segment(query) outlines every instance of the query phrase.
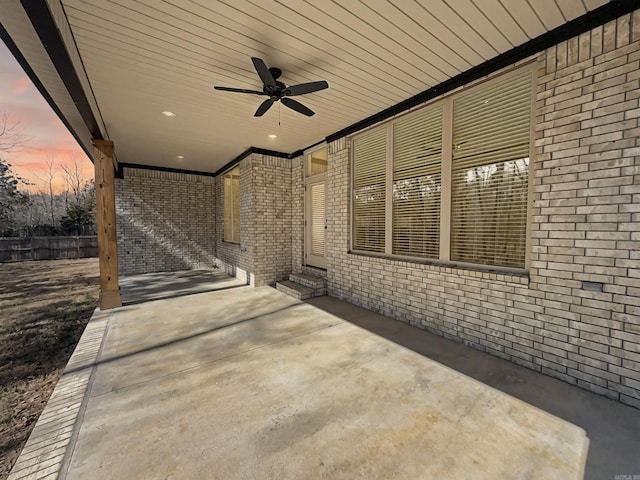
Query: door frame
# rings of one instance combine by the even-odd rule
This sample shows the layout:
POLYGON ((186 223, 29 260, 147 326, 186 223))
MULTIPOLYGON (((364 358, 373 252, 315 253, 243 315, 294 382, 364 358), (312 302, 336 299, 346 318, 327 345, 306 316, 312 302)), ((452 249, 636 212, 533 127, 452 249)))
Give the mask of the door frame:
POLYGON ((305 265, 323 269, 327 269, 326 252, 326 233, 327 229, 326 218, 326 214, 327 172, 309 177, 305 177, 304 208, 304 261, 305 265), (325 216, 324 220, 325 250, 323 257, 311 254, 311 221, 312 217, 311 204, 311 186, 318 184, 324 184, 325 190, 325 216))

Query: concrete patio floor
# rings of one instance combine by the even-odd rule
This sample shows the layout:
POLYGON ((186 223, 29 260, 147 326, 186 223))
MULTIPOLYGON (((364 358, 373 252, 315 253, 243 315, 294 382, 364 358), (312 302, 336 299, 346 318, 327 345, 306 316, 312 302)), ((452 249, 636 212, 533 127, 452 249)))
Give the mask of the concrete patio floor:
POLYGON ((583 427, 590 439, 586 478, 609 478, 640 473, 640 411, 634 409, 326 296, 302 304, 268 287, 227 287, 223 290, 147 302, 95 314, 9 479, 34 478, 266 478, 581 478, 588 442, 583 427))
POLYGON ((181 296, 220 290, 246 285, 246 283, 217 269, 196 269, 187 271, 173 272, 160 272, 128 276, 120 278, 120 285, 123 304, 128 305, 146 302, 153 300, 173 298, 181 296))

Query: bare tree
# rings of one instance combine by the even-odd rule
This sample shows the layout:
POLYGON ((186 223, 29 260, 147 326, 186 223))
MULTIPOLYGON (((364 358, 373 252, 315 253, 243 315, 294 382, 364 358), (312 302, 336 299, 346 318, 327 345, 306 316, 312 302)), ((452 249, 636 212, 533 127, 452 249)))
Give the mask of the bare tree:
POLYGON ((11 235, 28 234, 45 235, 75 232, 83 232, 89 230, 93 222, 95 200, 92 179, 84 179, 80 162, 76 160, 67 165, 60 165, 51 153, 44 161, 44 168, 39 172, 33 172, 33 177, 38 180, 38 190, 34 192, 35 184, 17 176, 11 169, 11 165, 4 157, 20 149, 26 141, 19 130, 18 123, 11 123, 7 114, 0 112, 0 234, 11 235), (66 186, 57 192, 57 182, 62 174, 66 186))
POLYGON ((56 225, 55 216, 55 204, 54 181, 56 177, 55 172, 55 158, 53 154, 49 154, 48 158, 44 161, 47 168, 45 173, 41 175, 33 173, 43 184, 45 184, 48 191, 41 191, 43 204, 48 215, 51 227, 56 225))
POLYGON ((14 229, 16 225, 16 212, 19 206, 23 205, 28 200, 18 189, 18 185, 23 184, 25 182, 12 171, 11 164, 6 160, 5 156, 20 148, 24 141, 24 138, 18 129, 18 122, 10 123, 6 112, 0 113, 0 235, 5 233, 14 229))
POLYGON ((81 166, 77 159, 74 159, 70 165, 61 165, 63 172, 66 185, 67 186, 66 191, 72 193, 76 203, 80 202, 84 187, 88 180, 83 177, 81 166))
POLYGON ((45 221, 47 216, 46 209, 33 200, 37 197, 33 190, 33 183, 28 183, 25 187, 25 194, 30 199, 23 211, 22 222, 25 226, 31 226, 41 224, 45 221))
POLYGON ((25 143, 25 139, 19 130, 19 122, 11 123, 6 112, 3 111, 0 115, 0 153, 7 153, 15 151, 25 143))

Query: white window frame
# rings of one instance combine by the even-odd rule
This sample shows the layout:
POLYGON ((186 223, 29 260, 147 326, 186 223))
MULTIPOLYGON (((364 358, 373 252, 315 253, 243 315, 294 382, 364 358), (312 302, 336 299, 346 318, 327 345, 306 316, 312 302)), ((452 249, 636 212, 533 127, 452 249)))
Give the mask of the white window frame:
POLYGON ((350 182, 349 203, 350 207, 349 232, 349 252, 368 256, 390 258, 428 264, 439 264, 470 269, 489 270, 520 274, 528 272, 530 265, 532 201, 533 195, 533 180, 535 176, 535 122, 535 111, 537 80, 535 60, 511 68, 462 88, 457 91, 431 101, 409 112, 377 125, 368 128, 349 137, 349 144, 353 147, 353 141, 359 137, 381 128, 387 128, 386 200, 385 211, 385 253, 358 250, 353 248, 354 202, 353 196, 354 186, 354 149, 350 148, 350 182), (453 103, 456 98, 500 81, 511 75, 516 75, 527 70, 531 71, 531 99, 528 188, 525 243, 525 260, 523 268, 452 261, 450 257, 452 168, 453 150, 453 103), (417 114, 423 109, 432 106, 440 101, 443 105, 443 115, 440 223, 440 250, 438 259, 429 259, 393 254, 392 242, 393 203, 392 191, 393 179, 393 126, 400 120, 417 114))
MULTIPOLYGON (((309 162, 310 158, 313 154, 318 152, 322 150, 326 150, 327 156, 327 164, 328 164, 329 146, 326 142, 322 142, 308 149, 303 152, 304 174, 304 178, 308 178, 312 177, 316 175, 323 175, 321 174, 316 174, 312 175, 310 171, 310 167, 309 162)), ((328 165, 327 166, 327 171, 324 172, 325 175, 328 171, 328 165)))

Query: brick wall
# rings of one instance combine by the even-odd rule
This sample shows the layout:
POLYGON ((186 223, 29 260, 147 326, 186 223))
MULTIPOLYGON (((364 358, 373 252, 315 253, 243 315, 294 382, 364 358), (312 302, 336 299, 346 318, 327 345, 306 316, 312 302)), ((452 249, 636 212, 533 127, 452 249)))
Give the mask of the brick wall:
POLYGON ((200 175, 131 168, 124 167, 124 179, 115 179, 119 275, 126 275, 163 271, 172 271, 213 266, 215 260, 214 185, 214 177, 200 175))
POLYGON ((252 223, 251 227, 254 231, 254 240, 253 251, 255 279, 256 286, 268 285, 287 278, 292 269, 292 206, 291 193, 292 165, 290 159, 253 154, 252 163, 253 183, 252 187, 253 201, 252 223))
POLYGON ((640 130, 638 125, 640 88, 640 11, 551 48, 537 57, 538 85, 535 115, 535 155, 533 160, 530 238, 530 265, 528 276, 417 263, 348 253, 350 180, 349 142, 343 138, 329 145, 328 196, 328 282, 329 294, 441 335, 640 408, 640 130))
POLYGON ((291 180, 291 160, 254 153, 240 162, 240 244, 233 244, 223 241, 224 230, 223 175, 216 177, 216 215, 217 235, 216 239, 217 251, 217 265, 221 268, 254 286, 259 286, 272 284, 287 277, 292 268, 292 223, 291 180))
POLYGON ((545 309, 539 316, 554 333, 553 342, 546 339, 540 344, 553 369, 587 387, 640 407, 640 234, 640 131, 638 127, 640 88, 640 10, 557 46, 539 57, 540 71, 535 131, 537 171, 534 179, 531 287, 545 293, 539 304, 545 309))

